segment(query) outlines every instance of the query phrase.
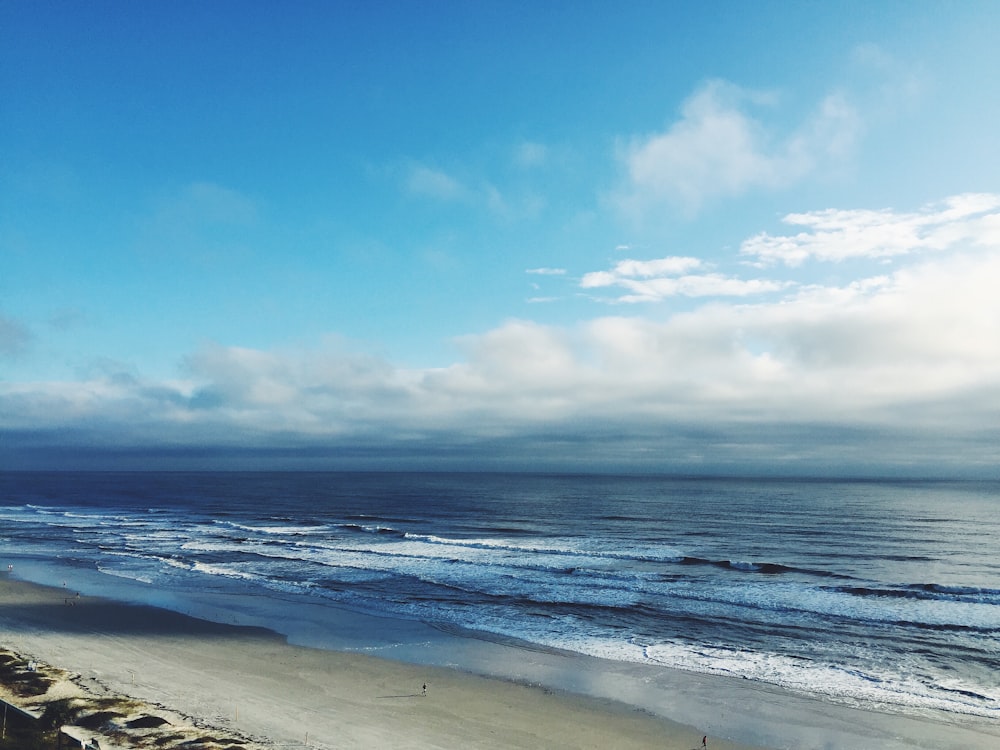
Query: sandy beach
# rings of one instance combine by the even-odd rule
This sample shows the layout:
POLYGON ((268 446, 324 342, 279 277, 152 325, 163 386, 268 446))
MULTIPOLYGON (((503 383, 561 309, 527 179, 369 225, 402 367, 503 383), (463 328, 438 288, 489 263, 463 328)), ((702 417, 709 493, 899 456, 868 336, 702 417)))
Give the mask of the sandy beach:
MULTIPOLYGON (((123 694, 191 716, 206 725, 234 729, 267 745, 310 748, 658 748, 685 750, 700 747, 702 732, 617 703, 550 691, 539 687, 483 678, 452 669, 418 666, 375 657, 292 646, 276 635, 259 628, 221 625, 150 607, 127 605, 4 578, 0 578, 0 620, 3 646, 78 674, 78 684, 99 694, 123 694)), ((709 747, 732 750, 748 747, 712 737, 709 747)))
MULTIPOLYGON (((298 645, 242 616, 241 624, 220 624, 221 612, 200 611, 208 620, 150 606, 128 604, 22 581, 0 574, 0 646, 74 673, 76 685, 97 695, 125 695, 189 718, 199 726, 233 731, 266 747, 316 748, 660 748, 668 750, 696 750, 707 733, 709 748, 732 750, 754 747, 864 749, 924 748, 966 750, 1000 747, 1000 728, 993 723, 959 717, 915 717, 847 707, 740 680, 666 670, 656 678, 638 677, 628 666, 444 634, 428 639, 429 625, 394 623, 400 629, 387 638, 376 619, 324 608, 329 624, 311 636, 299 627, 298 645)), ((241 603, 226 601, 226 612, 241 603)))

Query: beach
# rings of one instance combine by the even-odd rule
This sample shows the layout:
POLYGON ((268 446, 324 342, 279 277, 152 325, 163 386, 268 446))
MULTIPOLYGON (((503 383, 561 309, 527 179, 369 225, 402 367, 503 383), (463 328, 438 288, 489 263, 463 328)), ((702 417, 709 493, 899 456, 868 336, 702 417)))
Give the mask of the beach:
MULTIPOLYGON (((0 509, 3 590, 0 594, 0 647, 75 674, 74 688, 130 696, 213 729, 257 738, 273 747, 699 747, 753 747, 804 750, 1000 748, 1000 691, 996 634, 1000 632, 994 485, 693 481, 664 478, 341 474, 89 474, 0 476, 9 504, 0 509)), ((137 710, 120 721, 145 720, 137 710)))
MULTIPOLYGON (((679 750, 700 747, 702 734, 697 727, 686 726, 610 701, 578 696, 506 680, 488 679, 453 669, 415 665, 376 657, 289 645, 282 637, 259 628, 217 624, 160 609, 124 604, 4 578, 0 579, 0 621, 3 646, 78 674, 78 683, 94 692, 126 695, 192 717, 204 725, 235 730, 268 746, 316 748, 665 748, 679 750)), ((711 737, 709 747, 733 750, 750 747, 711 737)))
MULTIPOLYGON (((623 702, 552 688, 536 681, 559 655, 522 653, 523 679, 495 679, 452 668, 289 644, 284 637, 259 627, 218 623, 145 605, 127 604, 18 580, 0 575, 0 646, 70 671, 77 685, 95 694, 127 696, 188 718, 199 727, 227 730, 265 747, 332 748, 655 748, 695 750, 708 729, 668 719, 638 706, 619 673, 595 671, 576 659, 562 669, 576 669, 581 691, 590 679, 623 686, 623 702)), ((674 711, 684 711, 685 702, 702 701, 710 693, 733 713, 725 725, 742 724, 749 735, 769 724, 774 737, 786 730, 787 742, 770 742, 769 747, 855 747, 989 748, 1000 742, 1000 728, 985 724, 963 726, 847 709, 729 680, 706 681, 702 676, 680 674, 674 711)), ((758 747, 709 733, 708 747, 736 750, 758 747)), ((348 639, 361 639, 366 624, 361 617, 360 629, 345 633, 348 639)), ((492 643, 480 664, 499 658, 490 648, 509 648, 492 643)), ((483 645, 466 637, 470 649, 483 645)))

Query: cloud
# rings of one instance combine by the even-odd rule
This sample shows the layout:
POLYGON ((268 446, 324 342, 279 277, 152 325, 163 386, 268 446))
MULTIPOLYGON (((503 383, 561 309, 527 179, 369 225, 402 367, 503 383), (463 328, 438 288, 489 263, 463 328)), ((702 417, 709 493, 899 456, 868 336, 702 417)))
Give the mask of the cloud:
POLYGON ((850 58, 855 80, 851 88, 864 99, 864 109, 870 119, 892 121, 902 116, 915 114, 915 105, 925 98, 932 85, 932 76, 919 64, 915 64, 911 59, 904 62, 877 45, 865 42, 852 50, 850 58))
MULTIPOLYGON (((756 297, 753 282, 723 277, 695 258, 675 256, 649 260, 623 260, 588 283, 625 289, 627 295, 712 294, 692 307, 656 318, 606 314, 570 326, 515 319, 455 342, 461 354, 445 367, 408 369, 332 338, 310 348, 269 351, 218 344, 207 345, 188 356, 182 379, 156 382, 120 366, 96 372, 79 382, 0 383, 0 433, 6 445, 33 446, 35 451, 145 450, 151 455, 171 455, 173 449, 299 457, 370 461, 364 466, 512 466, 546 468, 755 471, 988 475, 996 469, 1000 439, 1000 295, 1000 240, 981 224, 994 205, 988 196, 959 196, 915 215, 940 236, 975 237, 975 242, 946 242, 932 253, 911 255, 905 264, 838 284, 799 283, 756 297)), ((898 214, 874 211, 892 226, 898 214)))
POLYGON ((614 287, 625 289, 628 293, 617 297, 616 301, 622 303, 653 302, 676 296, 697 297, 724 296, 745 296, 777 291, 786 287, 786 283, 759 279, 743 280, 709 272, 693 274, 687 272, 704 269, 704 263, 697 258, 672 256, 650 260, 639 260, 629 259, 618 262, 611 271, 589 272, 581 278, 580 287, 586 289, 614 287))
POLYGON ((545 200, 539 195, 529 190, 505 192, 487 180, 462 180, 450 173, 414 162, 407 167, 403 181, 404 190, 411 195, 449 204, 456 204, 486 211, 495 218, 505 221, 535 218, 545 208, 545 200))
POLYGON ((638 277, 647 278, 657 276, 678 274, 697 269, 702 267, 703 263, 698 258, 673 256, 653 260, 643 261, 629 259, 618 262, 614 270, 615 275, 626 277, 638 277))
POLYGON ((994 291, 1000 280, 1000 249, 932 260, 889 274, 838 287, 804 286, 784 299, 753 304, 713 303, 657 321, 607 315, 569 328, 516 320, 459 341, 464 357, 446 368, 409 370, 335 344, 280 353, 211 344, 191 356, 185 381, 151 383, 135 377, 105 377, 75 384, 0 385, 0 412, 5 432, 48 426, 63 436, 88 428, 126 443, 282 446, 287 445, 382 446, 389 454, 459 444, 470 461, 478 450, 573 443, 579 455, 618 455, 627 446, 671 463, 675 451, 757 461, 820 461, 833 455, 868 466, 908 462, 908 451, 925 456, 936 439, 938 460, 961 467, 993 457, 995 440, 976 443, 971 436, 995 436, 1000 417, 1000 340, 995 335, 1000 303, 994 291))
POLYGON ((561 276, 567 273, 566 269, 558 268, 541 267, 539 268, 527 269, 526 273, 534 275, 561 276))
POLYGON ((1000 416, 1000 339, 995 335, 1000 303, 994 291, 1000 282, 1000 250, 939 259, 841 287, 804 286, 782 300, 751 304, 713 303, 659 321, 605 316, 568 328, 517 320, 458 342, 465 357, 446 368, 411 370, 336 346, 278 353, 212 344, 189 357, 186 381, 150 383, 138 378, 102 378, 78 384, 0 385, 2 427, 8 430, 47 425, 59 431, 104 420, 125 435, 138 431, 168 439, 191 434, 222 444, 235 434, 265 443, 290 435, 323 440, 380 439, 396 445, 404 434, 415 441, 443 433, 472 442, 544 429, 582 438, 592 429, 673 430, 672 425, 695 425, 724 434, 736 424, 865 426, 890 432, 940 430, 947 434, 991 430, 1000 416))
POLYGON ((712 303, 658 322, 625 317, 601 317, 573 329, 549 328, 516 321, 483 336, 466 341, 469 361, 438 376, 439 384, 452 377, 463 383, 476 383, 510 414, 526 397, 534 405, 525 411, 532 416, 562 412, 594 418, 626 417, 642 420, 655 415, 663 419, 696 419, 717 425, 735 417, 769 423, 775 421, 875 424, 896 428, 907 425, 945 429, 968 429, 966 420, 948 425, 938 421, 948 403, 959 413, 984 409, 973 421, 983 430, 1000 414, 1000 337, 995 336, 1000 300, 994 291, 1000 280, 1000 248, 989 252, 942 258, 840 287, 806 286, 781 299, 751 304, 712 303))
POLYGON ((545 209, 546 201, 542 196, 530 190, 513 191, 509 193, 505 193, 491 184, 487 184, 481 187, 480 202, 485 205, 493 216, 504 221, 516 221, 535 218, 545 209))
POLYGON ((411 194, 447 202, 465 200, 470 197, 470 191, 456 178, 442 171, 418 164, 413 164, 406 175, 405 187, 411 194))
POLYGON ((161 220, 168 222, 248 225, 256 221, 258 213, 255 201, 232 189, 211 182, 201 181, 191 183, 172 194, 162 198, 157 207, 158 215, 161 220))
POLYGON ((549 154, 549 150, 546 145, 535 142, 529 142, 525 141, 517 146, 514 153, 514 161, 516 165, 522 168, 534 168, 542 165, 547 161, 549 154))
POLYGON ((774 97, 746 90, 724 81, 716 80, 707 83, 682 104, 680 119, 662 132, 630 139, 619 147, 619 159, 625 173, 624 183, 612 200, 623 212, 636 219, 665 205, 673 205, 693 214, 709 199, 742 194, 752 188, 781 188, 795 183, 822 164, 849 154, 861 129, 860 118, 843 94, 830 94, 820 102, 814 113, 789 134, 783 136, 749 113, 747 104, 773 108, 774 97))
POLYGON ((928 205, 916 212, 898 213, 888 210, 829 210, 789 214, 782 219, 785 224, 807 228, 798 234, 773 236, 767 233, 761 233, 743 242, 740 249, 741 254, 755 258, 762 264, 783 263, 790 266, 797 266, 808 260, 841 261, 851 258, 889 258, 927 250, 942 251, 964 243, 976 245, 995 245, 1000 243, 1000 194, 963 194, 948 198, 939 204, 928 205))
POLYGON ((13 357, 21 354, 26 350, 32 338, 30 331, 24 324, 13 318, 0 314, 0 356, 13 357))
POLYGON ((253 242, 253 232, 259 220, 259 209, 256 201, 240 192, 212 182, 198 181, 162 194, 153 203, 150 213, 140 222, 137 240, 141 252, 211 263, 217 261, 245 256, 253 242))

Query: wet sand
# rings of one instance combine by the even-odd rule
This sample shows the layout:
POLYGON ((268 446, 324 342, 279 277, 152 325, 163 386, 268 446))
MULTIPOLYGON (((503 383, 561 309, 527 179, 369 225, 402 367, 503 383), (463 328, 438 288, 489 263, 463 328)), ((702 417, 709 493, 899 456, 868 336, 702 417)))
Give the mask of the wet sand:
POLYGON ((924 748, 931 750, 991 750, 1000 747, 1000 722, 938 713, 922 716, 887 713, 871 707, 842 705, 745 680, 619 663, 445 632, 429 625, 365 616, 319 604, 294 606, 262 597, 186 597, 192 616, 148 605, 128 604, 20 581, 0 572, 0 645, 78 674, 77 683, 90 691, 133 697, 192 718, 201 725, 235 730, 273 747, 316 748, 660 748, 664 750, 696 750, 707 733, 710 749, 727 750, 746 748, 846 750, 924 748), (290 641, 262 625, 288 632, 290 641))
MULTIPOLYGON (((338 748, 652 748, 690 750, 701 746, 702 731, 616 702, 478 676, 454 669, 416 665, 377 657, 289 645, 284 638, 261 628, 222 625, 151 607, 123 604, 14 580, 0 576, 0 645, 78 674, 77 684, 95 692, 125 695, 176 711, 210 726, 235 729, 262 742, 285 747, 338 748)), ((750 747, 712 737, 708 745, 719 750, 736 750, 750 747)))

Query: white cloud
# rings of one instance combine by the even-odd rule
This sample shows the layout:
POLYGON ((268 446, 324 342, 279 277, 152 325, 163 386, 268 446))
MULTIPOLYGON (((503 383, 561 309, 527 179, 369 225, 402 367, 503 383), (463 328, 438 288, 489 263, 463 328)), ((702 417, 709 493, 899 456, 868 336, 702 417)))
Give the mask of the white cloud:
POLYGON ((468 189, 456 178, 442 171, 418 164, 413 164, 406 175, 405 187, 411 194, 443 201, 453 201, 466 199, 469 195, 468 189))
MULTIPOLYGON (((778 296, 752 298, 752 293, 773 290, 772 282, 733 279, 714 273, 693 257, 627 260, 590 279, 593 286, 612 285, 637 298, 661 298, 668 294, 711 295, 716 299, 654 320, 635 316, 603 316, 571 326, 550 326, 519 319, 459 340, 460 358, 443 368, 407 369, 331 340, 311 349, 267 351, 211 344, 190 356, 184 381, 151 382, 138 375, 99 374, 79 383, 0 383, 0 431, 63 436, 87 429, 86 444, 95 436, 124 445, 281 445, 283 440, 335 446, 369 445, 374 452, 443 445, 486 453, 505 439, 508 449, 533 451, 531 437, 544 434, 588 457, 634 444, 668 461, 679 449, 775 460, 787 455, 852 456, 862 466, 926 456, 956 466, 995 465, 1000 409, 1000 241, 987 217, 997 202, 988 196, 960 196, 914 216, 941 235, 975 238, 961 247, 946 243, 935 253, 911 257, 905 266, 837 285, 797 284, 778 296), (860 431, 867 435, 864 445, 852 442, 860 431)), ((898 215, 873 211, 893 226, 898 215)))
POLYGON ((515 221, 537 217, 546 205, 545 198, 529 189, 511 190, 502 190, 488 180, 469 177, 462 179, 448 172, 417 163, 412 163, 407 166, 402 178, 403 188, 408 194, 448 204, 459 204, 465 207, 484 210, 500 221, 515 221))
POLYGON ((855 81, 853 87, 865 101, 865 110, 869 118, 886 121, 894 120, 906 114, 915 115, 914 106, 922 100, 933 86, 926 70, 911 59, 904 62, 877 45, 866 42, 852 50, 851 59, 855 81))
POLYGON ((514 155, 514 160, 517 165, 523 168, 531 168, 540 166, 544 164, 548 158, 549 152, 548 147, 543 144, 535 142, 523 142, 516 147, 514 155))
POLYGON ((645 260, 626 259, 617 263, 611 271, 589 272, 581 278, 580 287, 586 289, 614 287, 625 289, 627 293, 615 298, 620 303, 652 302, 675 296, 699 297, 718 296, 745 296, 775 291, 785 288, 785 283, 758 279, 742 280, 714 273, 691 274, 687 272, 703 269, 705 263, 694 257, 670 256, 664 258, 645 260))
POLYGON ((663 258, 645 261, 629 259, 619 261, 611 271, 589 272, 582 277, 580 284, 581 288, 592 288, 613 286, 637 278, 648 278, 656 276, 678 274, 701 267, 702 263, 699 259, 689 257, 671 256, 663 258))
POLYGON ((829 210, 789 214, 782 219, 785 224, 807 228, 798 234, 773 236, 767 233, 761 233, 743 242, 740 251, 742 255, 754 257, 762 264, 782 263, 794 267, 810 259, 825 261, 841 261, 851 258, 889 258, 926 250, 946 250, 962 243, 981 245, 997 244, 1000 240, 1000 194, 965 194, 951 197, 939 204, 927 205, 917 212, 899 213, 888 210, 829 210))
POLYGON ((534 275, 538 275, 559 276, 564 275, 567 273, 566 269, 560 268, 538 267, 540 268, 527 269, 526 273, 534 275))
POLYGON ((187 383, 148 383, 139 378, 104 378, 76 384, 0 385, 3 427, 49 422, 61 425, 101 415, 162 425, 216 425, 220 441, 235 427, 262 435, 294 431, 318 436, 446 429, 473 436, 583 418, 601 420, 695 419, 718 425, 734 419, 926 426, 926 419, 941 413, 962 415, 949 429, 987 428, 1000 418, 1000 338, 995 335, 1000 313, 1000 248, 989 252, 938 258, 894 273, 838 287, 807 286, 780 300, 748 304, 717 301, 658 321, 629 317, 604 316, 572 327, 546 326, 520 319, 458 341, 465 357, 444 369, 410 370, 332 343, 312 350, 270 352, 213 344, 190 357, 187 383))
POLYGON ((832 157, 841 158, 849 154, 860 129, 860 119, 843 94, 831 94, 821 101, 815 113, 789 134, 783 136, 747 112, 747 104, 770 104, 773 97, 745 90, 727 82, 715 80, 706 84, 682 104, 681 118, 665 131, 642 137, 634 137, 618 150, 626 175, 625 183, 614 200, 625 213, 637 218, 665 204, 672 204, 690 212, 697 211, 706 200, 719 196, 737 195, 755 187, 776 188, 791 185, 832 157))
POLYGON ((540 195, 530 190, 513 191, 504 193, 494 186, 486 183, 480 189, 481 201, 489 210, 493 216, 504 221, 516 221, 537 218, 546 206, 546 200, 540 195))
POLYGON ((785 287, 785 283, 758 279, 742 280, 718 274, 705 274, 683 276, 675 278, 662 278, 646 280, 623 280, 617 283, 631 292, 619 297, 618 301, 623 303, 652 302, 675 296, 698 297, 716 297, 720 296, 743 297, 777 291, 785 287))
POLYGON ((162 225, 202 226, 207 225, 226 225, 243 226, 252 225, 258 218, 258 210, 255 200, 237 191, 215 183, 203 181, 188 184, 179 189, 160 197, 156 205, 153 221, 162 225))
POLYGON ((696 258, 679 256, 670 256, 662 258, 644 261, 629 259, 618 262, 615 267, 615 273, 620 276, 648 278, 656 276, 679 274, 703 267, 702 261, 696 258))
POLYGON ((259 218, 258 202, 241 192, 212 182, 199 181, 162 194, 154 203, 150 214, 139 223, 137 241, 140 252, 211 263, 246 256, 253 243, 253 230, 259 218))

